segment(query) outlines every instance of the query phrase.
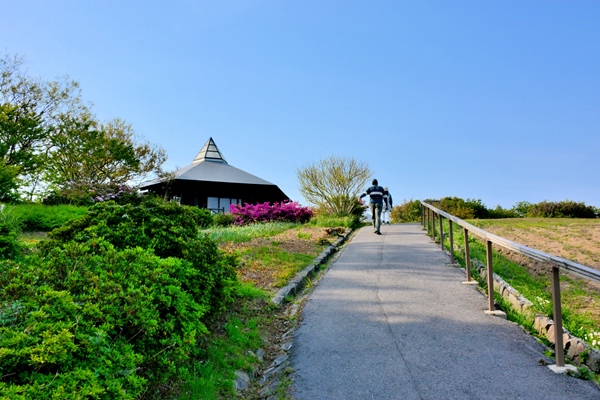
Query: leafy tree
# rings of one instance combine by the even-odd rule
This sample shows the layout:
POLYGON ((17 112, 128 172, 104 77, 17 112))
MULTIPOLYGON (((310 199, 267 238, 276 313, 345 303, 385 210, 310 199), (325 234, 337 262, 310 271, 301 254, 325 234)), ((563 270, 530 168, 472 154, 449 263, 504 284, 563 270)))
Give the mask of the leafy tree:
POLYGON ((56 198, 90 197, 90 190, 109 193, 125 183, 134 184, 141 182, 148 174, 160 172, 160 167, 167 157, 164 150, 142 140, 125 121, 116 119, 105 124, 99 123, 82 101, 78 83, 67 78, 48 82, 29 77, 22 70, 23 58, 6 55, 0 59, 0 200, 13 198, 17 190, 31 199, 36 195, 52 193, 56 198))
POLYGON ((10 202, 18 200, 18 195, 17 191, 18 187, 17 180, 18 172, 18 168, 10 165, 6 165, 5 161, 0 159, 0 201, 5 202, 10 202))
POLYGON ((518 217, 526 217, 533 206, 533 204, 527 201, 522 201, 515 204, 512 209, 518 217))
POLYGON ((0 181, 0 200, 5 201, 12 199, 16 196, 16 189, 23 184, 26 176, 35 172, 44 163, 44 142, 47 132, 42 126, 40 117, 30 112, 26 113, 17 106, 6 103, 0 105, 0 181))
POLYGON ((360 206, 356 199, 372 174, 367 163, 358 161, 354 158, 348 158, 332 156, 309 166, 296 170, 300 185, 299 190, 308 202, 319 207, 324 207, 328 209, 334 214, 342 216, 353 214, 360 206))
POLYGON ((140 143, 131 127, 121 120, 116 119, 106 124, 99 124, 90 115, 82 115, 77 118, 65 118, 57 128, 56 133, 51 139, 51 149, 44 177, 55 193, 72 198, 88 198, 102 192, 116 191, 125 184, 136 179, 141 179, 159 168, 167 157, 163 149, 154 147, 148 143, 140 143))
MULTIPOLYGON (((5 55, 0 60, 0 159, 15 172, 14 179, 9 186, 17 188, 22 192, 27 192, 30 198, 40 190, 40 173, 46 164, 46 156, 49 150, 51 137, 58 120, 65 115, 76 115, 88 110, 82 103, 78 84, 66 77, 56 81, 46 82, 29 77, 22 71, 23 59, 18 56, 5 55)), ((0 195, 6 196, 6 192, 2 191, 0 195)))

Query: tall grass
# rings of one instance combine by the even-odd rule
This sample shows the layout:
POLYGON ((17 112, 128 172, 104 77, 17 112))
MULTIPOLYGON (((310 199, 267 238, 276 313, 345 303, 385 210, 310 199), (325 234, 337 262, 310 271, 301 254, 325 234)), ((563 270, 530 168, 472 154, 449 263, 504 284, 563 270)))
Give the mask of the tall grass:
POLYGON ((359 217, 355 216, 346 216, 340 217, 332 215, 323 215, 325 214, 315 216, 309 221, 309 225, 330 228, 337 227, 356 228, 360 226, 360 221, 359 217))
POLYGON ((267 223, 258 223, 242 226, 233 226, 221 227, 217 226, 201 231, 219 243, 228 242, 239 243, 249 241, 255 238, 268 237, 276 235, 289 229, 295 227, 302 225, 298 223, 282 222, 271 222, 267 223))

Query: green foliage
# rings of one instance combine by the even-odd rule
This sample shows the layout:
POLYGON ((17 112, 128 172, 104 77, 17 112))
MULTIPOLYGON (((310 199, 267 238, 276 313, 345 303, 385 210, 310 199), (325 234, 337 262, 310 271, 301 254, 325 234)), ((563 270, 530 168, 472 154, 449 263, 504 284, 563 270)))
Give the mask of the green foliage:
POLYGON ((44 180, 50 184, 55 196, 63 196, 77 200, 86 200, 92 198, 102 198, 103 194, 116 194, 118 189, 130 181, 156 171, 166 158, 164 151, 147 143, 138 143, 132 127, 123 121, 116 119, 105 124, 99 124, 90 114, 82 114, 75 117, 63 117, 56 128, 59 133, 50 138, 53 150, 49 155, 44 171, 44 180))
POLYGON ((255 238, 267 237, 272 236, 294 227, 301 226, 297 223, 285 222, 269 222, 265 223, 257 223, 249 225, 239 226, 235 225, 226 227, 214 226, 202 232, 207 235, 212 239, 219 243, 224 242, 228 242, 239 243, 249 241, 255 238))
POLYGON ((9 202, 13 202, 18 201, 19 196, 17 192, 18 186, 18 181, 19 167, 11 165, 7 165, 5 160, 0 159, 0 201, 9 202))
POLYGON ((299 190, 307 201, 316 206, 324 208, 329 213, 340 216, 355 215, 360 204, 357 200, 359 195, 372 173, 367 164, 352 158, 348 159, 341 157, 332 156, 328 159, 323 159, 318 163, 297 170, 297 175, 300 185, 299 190))
POLYGON ((233 385, 234 376, 233 372, 237 370, 248 371, 256 364, 257 358, 254 352, 261 346, 262 341, 259 330, 259 320, 255 318, 242 318, 235 316, 223 326, 225 332, 210 343, 201 363, 196 363, 190 378, 187 383, 183 386, 181 399, 208 399, 235 398, 236 394, 233 385))
POLYGON ((484 219, 517 218, 529 217, 536 218, 596 218, 600 217, 600 212, 598 208, 586 205, 582 202, 576 202, 568 200, 557 202, 547 202, 545 201, 535 204, 530 203, 526 201, 519 202, 510 209, 504 209, 499 205, 493 209, 489 209, 479 200, 470 199, 464 200, 457 197, 445 197, 440 200, 425 200, 423 201, 435 206, 461 219, 484 219))
POLYGON ((153 172, 160 173, 160 167, 166 158, 164 150, 145 141, 135 133, 131 127, 117 118, 104 124, 97 121, 88 107, 83 104, 78 83, 70 80, 66 77, 60 80, 47 82, 29 77, 23 69, 24 60, 17 56, 11 57, 6 55, 0 58, 0 167, 0 183, 0 200, 11 200, 15 188, 31 202, 35 196, 47 195, 47 189, 56 196, 64 196, 78 200, 89 198, 89 189, 96 190, 108 187, 113 188, 133 180, 140 181, 153 172))
POLYGON ((10 205, 6 206, 6 210, 19 220, 23 231, 29 232, 34 231, 49 231, 62 226, 70 222, 83 217, 87 212, 87 208, 83 207, 66 205, 56 206, 48 206, 38 203, 33 204, 26 204, 10 205))
POLYGON ((64 398, 76 393, 92 398, 137 398, 147 384, 157 384, 182 373, 186 361, 199 353, 198 340, 208 332, 203 322, 212 301, 206 290, 207 280, 214 279, 215 260, 206 256, 207 252, 193 260, 162 259, 141 248, 119 251, 101 239, 82 243, 70 243, 39 256, 30 256, 21 263, 3 261, 0 276, 0 285, 5 289, 1 295, 0 332, 0 373, 6 391, 21 392, 28 397, 37 398, 51 397, 64 398))
POLYGON ((215 226, 220 226, 225 227, 233 225, 236 220, 236 216, 230 213, 220 213, 213 216, 213 222, 215 226))
POLYGON ((329 228, 338 227, 342 227, 351 228, 355 229, 361 226, 360 217, 352 215, 350 216, 339 216, 323 213, 319 213, 314 216, 309 222, 310 225, 329 228))
POLYGON ((451 214, 459 218, 464 219, 487 218, 488 214, 488 211, 480 199, 469 199, 465 200, 457 197, 444 197, 439 202, 438 208, 451 214))
POLYGON ((88 214, 81 218, 51 232, 49 236, 55 240, 85 242, 91 238, 102 237, 119 249, 138 246, 144 248, 151 248, 160 257, 182 257, 184 248, 187 240, 197 237, 199 228, 210 226, 212 222, 212 215, 208 210, 195 207, 183 206, 173 202, 166 202, 157 198, 147 197, 138 205, 131 204, 119 205, 112 201, 97 203, 89 208, 88 214))
POLYGON ((576 202, 568 200, 558 202, 548 202, 544 201, 534 205, 529 208, 528 213, 528 217, 563 218, 596 218, 599 216, 596 208, 592 206, 587 206, 582 202, 576 202))
POLYGON ((409 201, 405 200, 402 204, 394 206, 391 211, 390 216, 392 221, 397 222, 416 222, 420 221, 421 215, 421 205, 420 201, 411 199, 409 201))
POLYGON ((518 212, 514 209, 505 209, 499 205, 497 205, 496 208, 492 209, 487 209, 487 218, 497 219, 506 218, 516 218, 519 216, 518 212))
POLYGON ((23 246, 20 240, 21 227, 18 218, 15 217, 12 212, 2 205, 0 207, 0 259, 13 259, 20 255, 23 246))
POLYGON ((202 356, 206 321, 224 308, 234 295, 236 278, 235 259, 222 253, 215 242, 206 235, 199 235, 198 226, 212 223, 209 211, 149 199, 139 206, 102 203, 95 205, 85 217, 53 232, 53 239, 40 247, 40 251, 13 261, 0 261, 0 351, 0 397, 71 399, 74 393, 83 398, 113 399, 136 399, 148 390, 189 375, 190 360, 202 356))
POLYGON ((522 201, 515 204, 512 209, 515 213, 517 217, 521 218, 526 217, 528 216, 533 205, 532 203, 526 201, 522 201))

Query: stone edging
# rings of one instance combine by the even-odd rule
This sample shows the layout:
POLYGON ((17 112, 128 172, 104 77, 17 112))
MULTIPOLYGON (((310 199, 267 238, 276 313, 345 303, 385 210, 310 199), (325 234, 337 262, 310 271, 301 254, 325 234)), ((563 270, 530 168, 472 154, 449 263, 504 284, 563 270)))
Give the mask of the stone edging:
POLYGON ((347 239, 353 231, 351 228, 347 228, 342 236, 339 237, 329 246, 305 268, 297 274, 294 278, 290 280, 288 284, 279 290, 272 299, 272 302, 278 305, 283 305, 289 295, 295 295, 301 290, 309 276, 315 272, 320 266, 327 262, 331 255, 335 253, 338 249, 347 239))
MULTIPOLYGON (((234 381, 234 386, 238 394, 249 387, 252 381, 258 381, 261 387, 260 391, 260 395, 269 399, 274 398, 280 379, 284 372, 290 365, 289 352, 293 344, 292 337, 291 337, 296 328, 294 327, 282 335, 283 344, 280 347, 279 355, 272 362, 261 374, 254 371, 251 376, 242 371, 236 371, 236 377, 234 381)), ((284 287, 279 290, 272 299, 272 302, 280 306, 286 302, 286 298, 290 295, 294 295, 300 292, 306 281, 318 268, 329 260, 329 259, 348 238, 353 231, 349 228, 329 246, 305 268, 300 272, 284 287)), ((296 314, 299 310, 298 305, 293 305, 289 311, 288 317, 296 314)), ((256 355, 261 364, 263 360, 263 350, 259 349, 256 355)))
MULTIPOLYGON (((533 303, 520 294, 517 290, 513 288, 505 281, 497 275, 493 273, 494 288, 501 296, 509 302, 514 309, 520 313, 533 319, 534 327, 539 334, 553 344, 555 335, 554 321, 546 316, 533 314, 533 303)), ((572 335, 570 332, 563 328, 563 341, 566 355, 574 364, 587 366, 596 373, 600 372, 600 351, 587 345, 583 340, 572 335)), ((478 260, 472 260, 472 264, 478 269, 479 274, 484 280, 487 279, 487 267, 478 260)))

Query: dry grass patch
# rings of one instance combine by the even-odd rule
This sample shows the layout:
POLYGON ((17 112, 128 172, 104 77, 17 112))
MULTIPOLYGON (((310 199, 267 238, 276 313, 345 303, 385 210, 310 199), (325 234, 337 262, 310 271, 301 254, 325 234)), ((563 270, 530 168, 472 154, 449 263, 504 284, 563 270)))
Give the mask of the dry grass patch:
POLYGON ((238 275, 241 281, 253 283, 257 287, 268 290, 273 292, 286 284, 293 276, 304 268, 330 244, 337 238, 337 231, 326 228, 304 225, 292 228, 273 236, 265 238, 263 237, 240 243, 225 242, 221 244, 221 249, 228 253, 236 254, 240 260, 238 275))

